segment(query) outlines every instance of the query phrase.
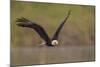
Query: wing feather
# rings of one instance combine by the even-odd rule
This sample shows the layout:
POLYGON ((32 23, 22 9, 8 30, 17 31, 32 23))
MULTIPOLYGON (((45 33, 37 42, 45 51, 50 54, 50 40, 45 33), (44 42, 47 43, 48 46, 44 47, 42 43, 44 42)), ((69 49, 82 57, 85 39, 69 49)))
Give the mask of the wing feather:
POLYGON ((68 13, 67 17, 66 17, 57 29, 56 32, 55 32, 53 37, 52 40, 58 40, 59 34, 62 28, 67 20, 69 16, 71 11, 69 9, 68 13))
POLYGON ((49 37, 43 28, 44 27, 42 27, 39 25, 23 17, 21 18, 19 18, 15 21, 17 22, 21 22, 17 24, 18 26, 31 28, 35 30, 40 36, 42 38, 46 41, 47 45, 50 46, 51 41, 49 37))

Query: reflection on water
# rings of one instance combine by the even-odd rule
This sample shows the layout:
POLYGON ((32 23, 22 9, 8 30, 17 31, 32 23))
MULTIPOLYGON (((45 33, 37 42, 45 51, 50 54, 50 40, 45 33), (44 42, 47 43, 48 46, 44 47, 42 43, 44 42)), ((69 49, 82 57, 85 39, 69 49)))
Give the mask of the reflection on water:
POLYGON ((71 62, 86 61, 91 61, 95 60, 94 51, 94 46, 78 46, 80 47, 76 46, 78 47, 72 46, 73 47, 69 46, 67 47, 63 47, 59 46, 61 47, 41 47, 27 48, 15 48, 11 49, 11 65, 26 65, 43 64, 56 63, 71 62))

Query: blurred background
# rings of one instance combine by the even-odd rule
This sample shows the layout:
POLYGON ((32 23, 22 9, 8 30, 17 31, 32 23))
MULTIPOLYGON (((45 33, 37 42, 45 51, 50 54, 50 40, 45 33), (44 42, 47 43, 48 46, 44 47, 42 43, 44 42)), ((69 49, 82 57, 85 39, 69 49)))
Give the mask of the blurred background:
POLYGON ((83 5, 65 4, 49 3, 31 2, 15 1, 11 1, 11 64, 14 65, 22 65, 39 64, 58 63, 70 62, 83 61, 91 61, 95 60, 95 6, 83 5), (51 39, 53 35, 60 24, 65 18, 66 17, 69 10, 71 10, 71 14, 64 26, 60 33, 59 40, 59 47, 52 48, 46 47, 39 48, 39 44, 41 44, 43 40, 40 37, 34 30, 27 28, 18 27, 16 24, 17 23, 16 20, 18 18, 24 17, 42 26, 46 31, 50 38, 51 36, 51 39))

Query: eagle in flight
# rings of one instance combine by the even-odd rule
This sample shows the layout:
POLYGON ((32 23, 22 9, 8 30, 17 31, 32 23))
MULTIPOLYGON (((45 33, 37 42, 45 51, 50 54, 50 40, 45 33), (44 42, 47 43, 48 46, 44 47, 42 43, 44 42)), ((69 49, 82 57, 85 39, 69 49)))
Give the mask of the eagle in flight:
POLYGON ((17 25, 21 27, 25 27, 30 28, 35 30, 33 31, 36 31, 39 35, 45 42, 44 44, 47 46, 51 46, 52 47, 58 45, 58 40, 59 34, 62 28, 67 20, 69 16, 71 11, 69 9, 67 16, 65 18, 61 23, 55 32, 53 37, 52 38, 51 40, 48 35, 44 29, 43 27, 38 24, 36 24, 36 23, 29 20, 23 17, 19 18, 17 18, 16 22, 18 22, 17 25))

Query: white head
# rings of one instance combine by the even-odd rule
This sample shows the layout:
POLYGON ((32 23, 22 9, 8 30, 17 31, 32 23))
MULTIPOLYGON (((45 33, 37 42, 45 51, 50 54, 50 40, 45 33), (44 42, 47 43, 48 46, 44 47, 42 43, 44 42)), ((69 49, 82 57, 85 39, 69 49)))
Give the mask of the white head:
POLYGON ((51 44, 55 46, 58 45, 58 41, 57 40, 53 40, 51 44))

